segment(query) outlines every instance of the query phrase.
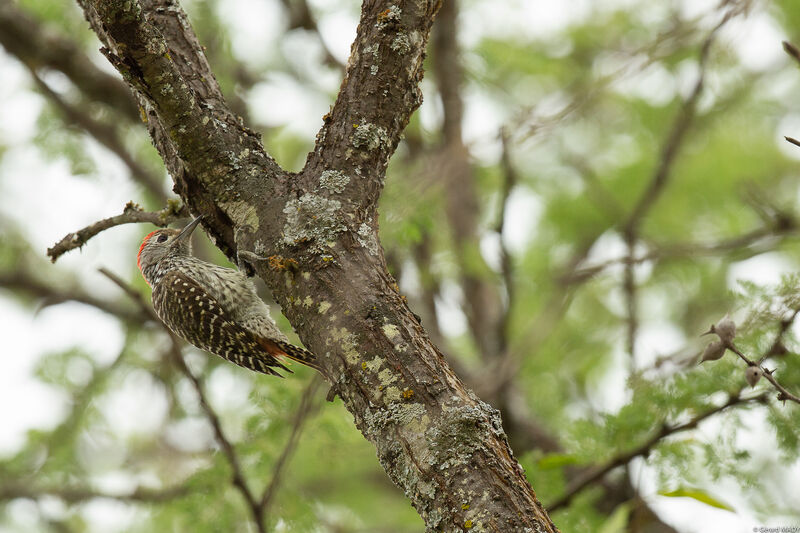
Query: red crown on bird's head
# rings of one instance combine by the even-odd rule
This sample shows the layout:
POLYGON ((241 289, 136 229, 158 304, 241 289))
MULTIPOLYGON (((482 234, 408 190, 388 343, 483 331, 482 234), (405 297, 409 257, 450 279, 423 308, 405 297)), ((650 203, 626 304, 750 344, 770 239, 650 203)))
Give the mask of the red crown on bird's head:
POLYGON ((142 270, 141 261, 141 255, 144 248, 147 244, 150 239, 158 230, 154 230, 156 231, 151 232, 145 236, 140 246, 139 250, 137 254, 137 265, 140 270, 142 270))

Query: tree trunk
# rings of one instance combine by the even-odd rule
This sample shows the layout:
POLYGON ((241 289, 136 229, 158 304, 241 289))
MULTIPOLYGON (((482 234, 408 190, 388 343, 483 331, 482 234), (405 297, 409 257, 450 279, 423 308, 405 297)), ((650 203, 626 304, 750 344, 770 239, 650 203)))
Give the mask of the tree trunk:
POLYGON ((363 434, 376 448, 380 462, 393 481, 401 487, 425 521, 428 531, 556 532, 556 528, 537 499, 507 443, 498 412, 474 396, 451 371, 408 306, 387 270, 377 235, 377 206, 387 163, 413 110, 422 102, 419 87, 426 42, 439 4, 438 0, 365 1, 355 43, 338 99, 319 133, 304 169, 296 175, 283 171, 266 152, 257 134, 245 128, 227 107, 200 46, 180 6, 167 0, 141 1, 79 0, 91 25, 105 45, 104 53, 136 92, 154 142, 175 181, 175 189, 194 213, 206 215, 203 225, 216 244, 234 261, 239 251, 251 251, 267 259, 252 265, 269 287, 306 346, 317 354, 328 378, 363 434))

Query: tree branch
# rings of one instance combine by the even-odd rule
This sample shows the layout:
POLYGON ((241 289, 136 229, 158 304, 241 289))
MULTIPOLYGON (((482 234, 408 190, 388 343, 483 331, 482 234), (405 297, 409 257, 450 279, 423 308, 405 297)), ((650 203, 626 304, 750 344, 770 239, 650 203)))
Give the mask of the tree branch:
POLYGON ((45 67, 60 71, 90 99, 103 103, 113 108, 131 123, 140 123, 140 115, 132 97, 131 92, 119 78, 108 74, 97 67, 74 41, 39 23, 18 6, 16 2, 4 0, 0 2, 0 44, 11 54, 33 71, 45 67))
POLYGON ((258 227, 259 220, 252 207, 242 200, 241 193, 245 189, 269 204, 281 200, 276 188, 286 185, 287 175, 264 150, 256 133, 243 126, 227 106, 218 85, 186 16, 178 4, 169 0, 106 2, 98 0, 79 0, 91 25, 105 45, 103 52, 131 86, 136 89, 153 141, 175 182, 175 188, 192 212, 205 214, 203 225, 223 252, 235 261, 236 244, 233 229, 252 231, 258 227))
POLYGON ((444 195, 445 210, 453 238, 453 252, 458 264, 460 281, 464 294, 463 308, 469 324, 469 331, 484 361, 490 361, 499 357, 505 341, 498 336, 504 327, 503 318, 504 307, 499 295, 495 277, 484 261, 479 248, 479 222, 481 208, 476 189, 474 174, 462 133, 463 105, 461 86, 463 76, 457 37, 458 0, 446 0, 437 16, 433 31, 432 49, 435 80, 443 107, 442 146, 437 146, 434 161, 437 167, 431 178, 441 181, 446 191, 444 195))
POLYGON ((768 380, 772 384, 775 389, 779 391, 778 398, 779 401, 783 401, 788 400, 800 404, 800 397, 797 396, 787 391, 773 376, 774 370, 767 369, 758 363, 750 359, 745 355, 730 341, 724 341, 726 348, 738 355, 749 367, 757 367, 761 369, 764 378, 768 380))
POLYGON ((388 0, 364 1, 350 61, 337 99, 318 135, 314 151, 309 155, 303 173, 310 185, 316 185, 323 170, 342 171, 351 178, 342 195, 351 206, 352 210, 370 218, 377 206, 377 200, 382 189, 386 166, 412 113, 421 103, 422 95, 418 85, 423 75, 422 63, 425 56, 425 46, 434 16, 440 5, 440 0, 416 0, 402 3, 402 8, 388 0))
POLYGON ((717 242, 701 243, 690 243, 650 244, 654 249, 647 253, 632 257, 626 256, 606 261, 596 264, 573 269, 559 278, 560 282, 564 284, 576 284, 581 283, 613 266, 632 262, 636 264, 651 261, 659 261, 702 256, 709 256, 731 252, 737 252, 741 253, 743 249, 754 248, 746 252, 747 256, 763 252, 770 240, 778 242, 783 238, 796 235, 798 231, 798 225, 793 220, 788 218, 783 220, 776 220, 774 226, 759 228, 739 236, 717 242), (756 250, 756 246, 764 246, 756 250))
POLYGON ((800 65, 800 50, 796 46, 791 43, 787 41, 783 41, 782 43, 784 51, 794 60, 800 65))
POLYGON ((96 120, 83 110, 67 102, 41 79, 36 71, 31 68, 30 72, 36 84, 45 95, 62 113, 67 121, 73 123, 90 135, 98 142, 114 154, 128 167, 134 180, 143 185, 152 196, 160 202, 166 202, 167 198, 165 194, 162 176, 155 175, 138 162, 134 157, 124 146, 116 128, 96 120))
POLYGON ((510 252, 503 237, 506 224, 508 202, 510 195, 518 181, 517 173, 510 156, 510 142, 506 130, 501 130, 500 134, 502 146, 501 159, 501 167, 503 171, 503 179, 499 202, 499 211, 495 231, 499 239, 501 262, 501 271, 506 291, 507 299, 501 318, 498 322, 498 336, 500 340, 500 348, 503 353, 507 350, 509 335, 509 322, 515 298, 515 290, 513 266, 510 252))
POLYGON ((50 306, 70 301, 85 304, 115 316, 124 321, 136 323, 141 322, 145 316, 130 309, 97 297, 77 287, 65 288, 63 283, 52 283, 46 282, 34 276, 31 269, 22 268, 11 272, 0 272, 0 287, 20 292, 42 300, 42 306, 50 306))
POLYGON ((623 227, 625 235, 636 234, 636 229, 645 215, 650 210, 662 193, 666 185, 678 153, 685 140, 686 134, 695 116, 697 103, 704 87, 708 59, 711 47, 719 30, 733 17, 736 11, 730 9, 721 20, 711 31, 703 42, 700 52, 698 77, 689 96, 683 103, 675 118, 669 133, 662 148, 660 159, 650 182, 633 209, 623 227))
POLYGON ((0 501, 6 501, 19 498, 30 499, 39 499, 43 497, 55 497, 62 500, 68 504, 74 504, 96 499, 111 499, 128 503, 162 503, 186 496, 189 492, 189 487, 181 486, 162 489, 153 489, 138 487, 133 492, 119 493, 108 493, 84 487, 37 487, 29 484, 9 483, 0 486, 0 501))
POLYGON ((637 447, 627 452, 619 454, 602 464, 590 469, 570 483, 563 495, 547 505, 548 510, 552 512, 569 504, 572 498, 587 487, 595 483, 613 469, 627 464, 636 457, 648 455, 652 449, 656 447, 661 440, 677 433, 696 428, 700 422, 733 406, 753 402, 763 402, 767 397, 763 393, 756 396, 744 398, 737 393, 730 396, 724 404, 710 409, 694 417, 686 423, 669 426, 665 422, 661 428, 648 439, 637 447))
POLYGON ((324 62, 328 65, 344 72, 346 66, 337 59, 331 52, 324 39, 316 21, 306 0, 280 0, 289 14, 289 29, 295 29, 300 28, 311 31, 315 33, 323 50, 324 56, 324 62))
POLYGON ((223 452, 232 470, 232 483, 241 493, 247 505, 253 520, 259 533, 266 533, 258 502, 248 485, 234 447, 223 431, 219 417, 208 401, 203 385, 186 364, 181 353, 180 345, 169 332, 173 340, 169 354, 174 364, 191 383, 198 397, 200 405, 212 427, 216 440, 223 452))
POLYGON ((419 104, 424 49, 438 0, 413 0, 398 6, 387 0, 365 1, 352 55, 340 93, 301 174, 288 175, 265 153, 256 136, 234 120, 219 94, 186 17, 174 2, 162 7, 149 2, 85 0, 83 6, 91 24, 108 48, 107 56, 137 90, 145 108, 151 134, 176 183, 176 189, 192 210, 207 215, 204 224, 219 247, 231 258, 240 250, 294 259, 297 269, 275 268, 275 261, 255 261, 254 270, 264 279, 306 346, 313 350, 363 435, 376 447, 379 460, 390 478, 403 489, 431 530, 483 528, 488 531, 524 530, 557 531, 520 469, 503 433, 498 413, 469 392, 447 366, 402 297, 389 273, 377 237, 376 207, 387 163, 412 112, 419 104))
MULTIPOLYGON (((702 44, 700 52, 698 77, 688 98, 684 101, 675 118, 668 136, 662 148, 661 156, 650 182, 623 225, 623 234, 628 250, 628 257, 633 259, 638 238, 639 227, 646 214, 654 205, 666 187, 674 163, 695 115, 697 103, 703 90, 709 53, 717 33, 730 19, 736 11, 730 9, 712 30, 702 44)), ((627 317, 627 351, 635 362, 635 344, 638 326, 636 288, 633 261, 625 261, 625 266, 623 286, 626 297, 627 317)))
POLYGON ((93 237, 103 231, 119 225, 133 223, 150 223, 163 227, 187 215, 185 208, 180 202, 168 202, 168 207, 156 212, 145 212, 136 204, 130 201, 125 207, 122 214, 101 220, 72 233, 68 234, 46 251, 48 255, 54 263, 60 256, 69 251, 83 246, 93 237))

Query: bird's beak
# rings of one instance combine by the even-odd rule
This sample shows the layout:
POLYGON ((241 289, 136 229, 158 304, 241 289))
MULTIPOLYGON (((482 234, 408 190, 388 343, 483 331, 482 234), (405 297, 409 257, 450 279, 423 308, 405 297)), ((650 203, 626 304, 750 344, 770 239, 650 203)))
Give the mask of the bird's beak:
POLYGON ((203 215, 200 215, 193 220, 188 224, 184 228, 173 241, 172 244, 174 245, 188 239, 194 230, 199 224, 203 217, 203 215))
POLYGON ((712 325, 709 330, 704 333, 703 333, 699 336, 703 336, 716 333, 715 332, 715 330, 714 325, 712 325))

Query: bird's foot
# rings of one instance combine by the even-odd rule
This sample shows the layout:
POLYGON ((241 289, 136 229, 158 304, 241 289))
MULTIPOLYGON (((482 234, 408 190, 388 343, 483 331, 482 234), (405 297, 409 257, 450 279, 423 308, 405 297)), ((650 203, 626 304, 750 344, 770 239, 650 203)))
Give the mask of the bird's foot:
POLYGON ((268 261, 268 259, 258 255, 253 252, 245 250, 239 250, 237 253, 237 265, 240 271, 244 273, 248 277, 253 277, 255 273, 254 265, 258 263, 268 261))

